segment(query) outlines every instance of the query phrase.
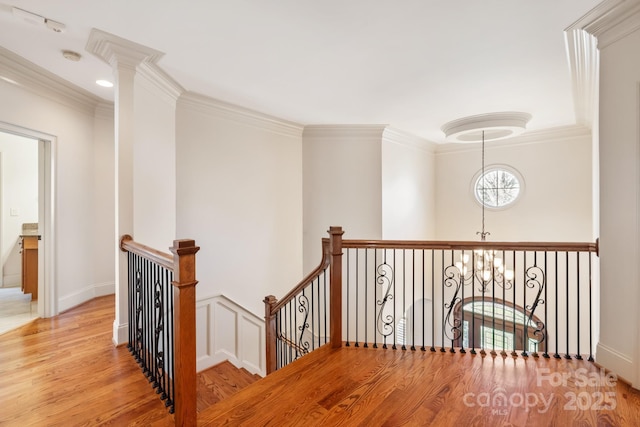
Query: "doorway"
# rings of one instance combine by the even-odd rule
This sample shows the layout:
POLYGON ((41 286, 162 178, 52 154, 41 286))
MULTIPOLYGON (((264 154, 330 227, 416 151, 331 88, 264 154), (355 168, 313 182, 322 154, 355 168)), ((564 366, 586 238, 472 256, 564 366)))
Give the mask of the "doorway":
MULTIPOLYGON (((0 288, 5 294, 22 301, 21 295, 27 295, 24 288, 22 267, 23 263, 22 243, 25 236, 37 242, 37 255, 33 258, 33 251, 29 252, 30 262, 34 264, 31 271, 37 274, 37 278, 29 290, 29 295, 35 295, 33 303, 29 303, 29 314, 33 317, 49 317, 57 313, 57 306, 55 296, 53 262, 54 235, 53 230, 53 173, 52 154, 56 140, 55 136, 9 124, 0 122, 0 147, 4 147, 0 160, 0 220, 0 252, 2 256, 3 277, 0 288), (35 238, 28 235, 35 234, 35 238)), ((15 323, 22 324, 29 322, 22 317, 15 318, 15 323)), ((2 333, 2 323, 0 318, 0 333, 2 333)))

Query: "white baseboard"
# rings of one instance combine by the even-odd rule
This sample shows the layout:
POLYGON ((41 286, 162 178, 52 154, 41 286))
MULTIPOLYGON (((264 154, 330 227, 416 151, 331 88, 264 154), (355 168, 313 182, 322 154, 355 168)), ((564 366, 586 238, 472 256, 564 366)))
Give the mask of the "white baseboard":
POLYGON ((631 358, 619 352, 614 349, 603 344, 600 343, 597 345, 595 361, 600 366, 615 373, 619 378, 631 384, 634 377, 634 369, 633 362, 631 358))
POLYGON ((83 289, 72 294, 61 297, 58 300, 58 307, 61 312, 77 306, 96 297, 107 295, 115 293, 115 282, 107 282, 105 283, 96 284, 88 286, 83 289))
POLYGON ((196 305, 197 365, 197 370, 201 371, 223 361, 227 360, 239 368, 244 368, 253 373, 265 376, 266 372, 265 339, 264 320, 222 295, 197 301, 196 305))
POLYGON ((113 328, 113 332, 112 341, 115 346, 118 346, 123 344, 128 343, 128 323, 124 324, 119 324, 114 319, 113 328))

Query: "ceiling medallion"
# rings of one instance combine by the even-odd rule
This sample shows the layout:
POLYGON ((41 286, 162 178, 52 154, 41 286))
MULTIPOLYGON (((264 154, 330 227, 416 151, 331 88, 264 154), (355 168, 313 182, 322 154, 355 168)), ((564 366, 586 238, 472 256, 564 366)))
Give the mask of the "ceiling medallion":
POLYGON ((448 141, 460 143, 472 143, 484 141, 490 141, 508 138, 521 134, 526 130, 526 125, 532 117, 530 114, 522 112, 497 112, 471 116, 451 121, 441 127, 448 141))

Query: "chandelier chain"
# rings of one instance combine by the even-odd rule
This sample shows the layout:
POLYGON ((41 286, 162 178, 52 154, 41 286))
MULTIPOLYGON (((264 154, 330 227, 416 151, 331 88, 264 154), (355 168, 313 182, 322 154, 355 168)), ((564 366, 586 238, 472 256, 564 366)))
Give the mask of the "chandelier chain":
POLYGON ((482 165, 481 175, 482 185, 482 192, 481 196, 482 206, 482 227, 481 231, 476 233, 480 235, 481 241, 486 241, 486 236, 491 233, 485 231, 485 180, 485 132, 486 131, 482 130, 482 143, 481 147, 482 155, 481 153, 482 165))

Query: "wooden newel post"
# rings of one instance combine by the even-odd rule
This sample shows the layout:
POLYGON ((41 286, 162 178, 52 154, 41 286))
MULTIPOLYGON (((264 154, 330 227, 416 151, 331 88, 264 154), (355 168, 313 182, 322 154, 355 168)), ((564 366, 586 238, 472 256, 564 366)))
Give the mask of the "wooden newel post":
POLYGON ((174 268, 174 279, 173 283, 174 297, 174 360, 175 370, 174 374, 175 388, 175 425, 180 426, 195 426, 197 422, 197 412, 196 401, 197 397, 196 384, 196 291, 195 287, 198 282, 195 278, 195 256, 199 249, 194 240, 186 239, 174 240, 173 247, 169 249, 173 252, 174 268))
POLYGON ((266 360, 266 372, 269 374, 276 371, 277 367, 276 344, 277 346, 276 327, 276 316, 271 314, 273 306, 277 303, 277 299, 272 294, 264 298, 265 308, 265 322, 266 360))
POLYGON ((330 339, 332 348, 338 348, 342 346, 342 236, 344 233, 341 227, 331 226, 329 231, 330 237, 330 253, 331 257, 330 262, 330 339))

